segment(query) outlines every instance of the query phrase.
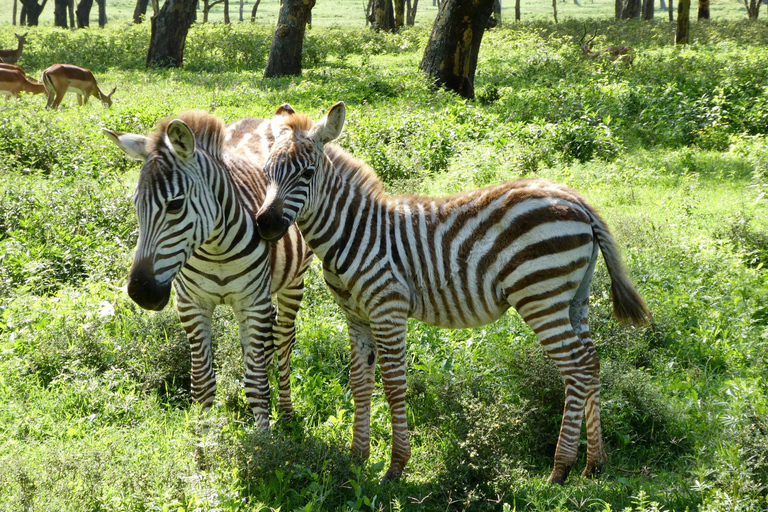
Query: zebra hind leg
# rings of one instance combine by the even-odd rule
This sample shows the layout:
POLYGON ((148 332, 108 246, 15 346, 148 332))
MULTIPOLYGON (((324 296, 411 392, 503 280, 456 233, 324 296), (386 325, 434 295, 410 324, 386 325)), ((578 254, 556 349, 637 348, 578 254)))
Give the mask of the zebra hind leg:
POLYGON ((370 409, 372 393, 375 386, 375 374, 377 350, 370 325, 361 321, 347 317, 351 348, 350 375, 350 385, 353 396, 355 411, 351 454, 363 460, 368 458, 370 451, 370 409))

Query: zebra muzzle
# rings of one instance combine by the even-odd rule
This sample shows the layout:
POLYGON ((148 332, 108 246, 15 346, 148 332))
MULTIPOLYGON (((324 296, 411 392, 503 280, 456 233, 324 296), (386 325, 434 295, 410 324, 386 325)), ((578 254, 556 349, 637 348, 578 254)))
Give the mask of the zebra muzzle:
POLYGON ((170 299, 171 285, 171 281, 162 284, 158 283, 155 277, 152 263, 147 260, 142 260, 134 264, 129 275, 128 288, 128 294, 134 302, 144 309, 155 311, 160 311, 166 306, 170 299))
POLYGON ((271 241, 279 240, 287 231, 290 225, 284 218, 282 208, 278 208, 271 204, 269 207, 259 212, 256 217, 256 224, 259 234, 264 240, 271 241))

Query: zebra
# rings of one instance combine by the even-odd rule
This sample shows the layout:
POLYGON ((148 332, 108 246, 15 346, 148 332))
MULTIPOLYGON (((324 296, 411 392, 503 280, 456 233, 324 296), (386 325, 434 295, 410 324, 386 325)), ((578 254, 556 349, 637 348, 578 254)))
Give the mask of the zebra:
POLYGON ((317 123, 286 105, 278 108, 272 121, 275 140, 265 166, 268 184, 265 200, 255 219, 262 238, 277 241, 294 225, 298 225, 307 243, 322 262, 325 281, 346 316, 351 345, 350 381, 355 407, 352 453, 366 459, 370 452, 370 408, 377 354, 392 423, 392 459, 383 480, 398 479, 411 455, 404 400, 406 387, 405 350, 407 319, 411 317, 441 327, 456 328, 475 327, 495 321, 513 306, 535 333, 546 352, 559 368, 565 385, 565 405, 550 483, 563 483, 575 462, 583 417, 587 419, 587 460, 583 475, 591 475, 606 462, 599 413, 599 359, 591 339, 587 319, 590 285, 598 254, 601 250, 611 279, 614 314, 620 319, 638 325, 651 321, 650 311, 632 284, 621 261, 618 248, 605 223, 583 197, 567 186, 541 180, 518 180, 441 198, 387 195, 374 171, 330 142, 340 135, 345 117, 345 104, 340 101, 317 123))
POLYGON ((187 112, 158 122, 156 131, 147 136, 104 130, 109 139, 130 157, 144 162, 133 198, 139 221, 139 238, 127 285, 128 295, 142 308, 159 311, 168 304, 172 282, 176 289, 178 315, 191 347, 191 395, 206 411, 213 405, 216 387, 211 344, 211 318, 216 305, 229 305, 234 311, 238 322, 245 367, 245 391, 248 403, 260 428, 269 428, 269 385, 266 367, 277 352, 279 392, 279 404, 287 421, 293 417, 289 378, 290 354, 295 341, 295 320, 303 294, 303 274, 313 255, 296 228, 278 242, 263 242, 255 226, 255 214, 265 196, 266 185, 263 164, 273 139, 270 122, 264 119, 248 118, 226 125, 218 117, 202 112, 187 112), (270 300, 276 295, 277 312, 270 300))

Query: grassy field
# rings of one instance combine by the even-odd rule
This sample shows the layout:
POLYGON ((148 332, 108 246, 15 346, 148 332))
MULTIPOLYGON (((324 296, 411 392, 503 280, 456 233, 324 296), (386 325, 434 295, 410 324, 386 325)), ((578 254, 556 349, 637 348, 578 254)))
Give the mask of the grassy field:
MULTIPOLYGON (((303 76, 262 79, 271 33, 268 25, 195 26, 189 35, 185 70, 143 70, 149 27, 114 22, 104 30, 62 32, 49 27, 32 28, 21 64, 35 74, 54 61, 76 62, 93 69, 104 88, 118 87, 113 108, 77 107, 73 96, 59 112, 46 112, 41 95, 0 104, 0 511, 385 510, 759 511, 768 509, 768 136, 768 34, 763 23, 713 21, 694 28, 695 44, 683 49, 671 47, 673 28, 666 22, 617 24, 598 20, 598 45, 629 44, 637 49, 633 68, 582 59, 576 43, 584 23, 570 20, 556 26, 542 19, 491 31, 483 41, 473 102, 430 88, 417 68, 428 33, 424 26, 392 36, 360 28, 316 27, 307 36, 303 76), (214 411, 203 416, 189 398, 189 347, 171 306, 159 314, 140 311, 123 291, 138 228, 130 197, 140 169, 101 136, 100 127, 146 134, 159 118, 187 109, 209 109, 229 122, 246 116, 268 116, 284 101, 315 117, 339 99, 347 102, 348 121, 339 144, 374 167, 392 192, 449 193, 520 177, 540 177, 564 182, 582 191, 613 228, 631 275, 656 316, 654 328, 628 329, 610 316, 609 281, 601 261, 593 285, 591 325, 602 362, 602 415, 609 462, 598 479, 580 479, 576 470, 563 487, 547 486, 563 401, 562 382, 530 331, 514 312, 484 329, 448 331, 413 322, 408 333, 408 412, 414 453, 402 482, 378 485, 389 455, 389 411, 380 389, 373 396, 371 461, 362 465, 348 456, 353 408, 348 382, 349 352, 343 318, 324 287, 317 263, 310 270, 291 372, 297 422, 276 425, 270 437, 257 433, 245 402, 237 327, 229 310, 218 310, 214 328, 219 391, 214 411)), ((10 40, 14 27, 1 25, 0 40, 10 40)))
MULTIPOLYGON (((323 27, 332 26, 365 27, 364 10, 365 6, 363 0, 319 0, 313 10, 313 25, 323 27)), ((614 0, 585 0, 578 2, 558 1, 558 20, 570 19, 605 18, 614 17, 614 0)), ((718 20, 736 20, 746 18, 746 10, 741 0, 712 0, 711 5, 711 18, 718 20)), ((521 16, 524 21, 536 20, 552 20, 552 3, 548 0, 521 0, 521 16)), ((107 12, 109 23, 121 21, 132 20, 135 0, 107 0, 107 12)), ((273 0, 264 0, 258 5, 256 23, 272 26, 276 23, 280 2, 273 0)), ((423 0, 418 4, 416 26, 431 26, 437 11, 430 0, 423 0)), ((0 24, 8 24, 12 22, 13 0, 0 0, 0 24)), ((510 0, 502 0, 502 19, 510 21, 514 21, 514 2, 510 0)), ((51 2, 44 10, 40 20, 43 25, 53 25, 53 6, 51 2)), ((223 22, 223 3, 211 9, 209 22, 223 22)), ((255 0, 245 0, 243 11, 243 19, 248 23, 255 0)), ((230 17, 233 22, 239 21, 239 2, 230 1, 230 17)), ((91 26, 98 26, 98 12, 95 2, 91 14, 91 26)), ((657 1, 656 16, 667 20, 668 13, 660 9, 657 1)), ((695 23, 697 6, 693 4, 691 20, 695 23)), ((199 21, 202 21, 202 11, 199 11, 199 21)), ((677 2, 674 6, 676 15, 677 2)))

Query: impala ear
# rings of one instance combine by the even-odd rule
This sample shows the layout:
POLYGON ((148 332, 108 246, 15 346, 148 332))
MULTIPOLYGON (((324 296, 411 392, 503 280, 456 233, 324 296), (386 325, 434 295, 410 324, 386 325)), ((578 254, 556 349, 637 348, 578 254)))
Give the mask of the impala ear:
POLYGON ((194 155, 195 147, 195 142, 194 135, 189 127, 182 120, 176 119, 168 124, 167 133, 167 137, 173 151, 183 160, 189 160, 194 155))
POLYGON ((345 113, 346 109, 343 100, 333 106, 328 112, 312 129, 310 135, 315 141, 323 145, 339 137, 341 133, 345 119, 345 113))
POLYGON ((291 115, 296 113, 294 109, 288 104, 286 103, 277 108, 273 116, 272 123, 272 131, 275 139, 279 138, 288 129, 285 124, 286 119, 291 115))
POLYGON ((147 136, 128 133, 117 132, 106 129, 102 129, 103 133, 125 153, 129 157, 136 160, 145 161, 149 153, 146 149, 147 136))
POLYGON ((107 95, 107 97, 111 98, 114 93, 115 93, 116 89, 116 87, 114 87, 111 92, 107 95))

